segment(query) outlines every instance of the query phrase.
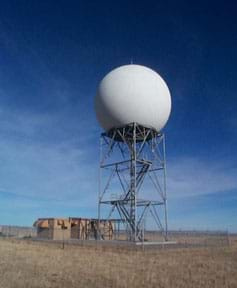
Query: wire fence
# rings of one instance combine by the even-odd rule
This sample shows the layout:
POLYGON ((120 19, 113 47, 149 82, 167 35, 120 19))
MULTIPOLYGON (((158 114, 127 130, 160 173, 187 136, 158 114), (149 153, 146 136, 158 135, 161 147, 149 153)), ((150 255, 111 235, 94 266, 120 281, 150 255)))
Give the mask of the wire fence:
MULTIPOLYGON (((51 228, 37 229, 33 227, 24 227, 5 225, 0 225, 0 237, 13 238, 21 238, 45 241, 56 241, 69 244, 88 245, 95 245, 132 246, 127 240, 125 231, 120 231, 119 235, 117 234, 109 240, 103 241, 97 241, 97 234, 90 231, 86 234, 82 234, 79 230, 76 234, 75 230, 65 229, 51 228), (83 235, 83 238, 80 236, 83 235)), ((187 231, 181 230, 173 230, 168 233, 168 247, 204 246, 228 246, 230 243, 230 239, 228 231, 213 231, 207 230, 203 231, 191 230, 187 231)), ((149 246, 148 243, 153 243, 164 244, 164 238, 162 233, 155 231, 146 231, 144 239, 140 246, 149 246)), ((159 245, 162 247, 165 245, 159 245)))
POLYGON ((12 238, 10 237, 17 238, 28 238, 37 237, 37 230, 33 227, 26 227, 7 225, 0 225, 0 237, 5 237, 12 238))

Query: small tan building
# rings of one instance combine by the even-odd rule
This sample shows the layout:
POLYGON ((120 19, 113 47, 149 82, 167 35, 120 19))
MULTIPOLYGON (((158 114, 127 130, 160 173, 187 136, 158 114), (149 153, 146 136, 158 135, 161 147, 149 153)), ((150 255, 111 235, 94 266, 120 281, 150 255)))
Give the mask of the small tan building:
POLYGON ((97 239, 99 238, 99 230, 102 239, 107 240, 112 240, 114 232, 114 225, 113 221, 109 220, 100 220, 100 226, 98 219, 78 218, 73 218, 40 218, 36 221, 33 226, 37 228, 37 237, 39 238, 57 240, 61 240, 78 239, 82 240, 97 239))

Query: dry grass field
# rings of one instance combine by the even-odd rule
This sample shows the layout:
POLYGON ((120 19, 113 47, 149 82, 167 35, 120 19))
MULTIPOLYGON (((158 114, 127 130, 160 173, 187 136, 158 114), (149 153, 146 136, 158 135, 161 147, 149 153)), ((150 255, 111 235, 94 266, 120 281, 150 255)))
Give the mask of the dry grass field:
POLYGON ((62 244, 10 239, 0 239, 0 287, 3 288, 23 288, 48 287, 52 288, 71 287, 83 288, 92 287, 150 287, 177 288, 182 287, 189 288, 202 287, 237 288, 237 239, 232 239, 230 246, 222 247, 159 249, 134 250, 122 247, 87 246, 71 245, 67 245, 62 250, 62 244))

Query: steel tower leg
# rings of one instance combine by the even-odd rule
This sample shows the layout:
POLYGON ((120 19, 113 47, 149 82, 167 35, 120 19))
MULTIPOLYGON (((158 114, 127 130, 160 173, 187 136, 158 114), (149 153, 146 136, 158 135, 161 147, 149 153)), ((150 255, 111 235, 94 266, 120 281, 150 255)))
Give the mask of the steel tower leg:
POLYGON ((136 233, 137 227, 136 222, 137 224, 136 217, 136 163, 136 123, 134 123, 133 132, 133 140, 131 144, 131 152, 130 171, 130 193, 129 197, 130 201, 130 213, 131 229, 130 240, 132 241, 136 241, 137 239, 136 240, 137 231, 136 233))
MULTIPOLYGON (((123 127, 112 129, 108 132, 101 134, 101 147, 100 166, 98 212, 99 226, 101 221, 102 212, 106 212, 108 216, 102 219, 112 219, 117 223, 123 224, 127 231, 127 239, 133 242, 144 241, 144 227, 145 219, 149 212, 153 218, 156 225, 164 240, 168 239, 167 195, 166 192, 166 172, 165 141, 164 134, 159 133, 153 129, 142 126, 136 123, 132 123, 123 127), (155 199, 140 198, 141 191, 144 187, 144 180, 150 179, 154 191, 150 195, 155 199), (101 172, 106 172, 106 177, 107 181, 103 184, 104 178, 101 172), (163 207, 164 213, 162 217, 159 215, 163 207), (114 210, 117 218, 114 218, 114 210), (106 206, 111 208, 106 210, 106 206), (113 183, 116 179, 116 184, 113 183)), ((145 197, 147 197, 147 193, 152 188, 148 185, 148 191, 145 190, 145 197)), ((98 237, 101 239, 101 232, 98 237)))

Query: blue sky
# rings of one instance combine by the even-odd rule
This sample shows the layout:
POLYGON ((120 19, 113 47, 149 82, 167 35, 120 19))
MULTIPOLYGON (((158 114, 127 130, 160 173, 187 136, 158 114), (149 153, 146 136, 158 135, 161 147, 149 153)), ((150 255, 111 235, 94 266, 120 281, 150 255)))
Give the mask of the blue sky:
POLYGON ((235 1, 53 1, 12 1, 1 1, 0 18, 0 217, 0 224, 31 225, 37 217, 70 216, 96 216, 97 196, 99 137, 101 130, 96 120, 93 103, 97 85, 104 75, 117 66, 128 64, 132 59, 134 63, 145 65, 157 71, 166 81, 171 91, 173 104, 171 117, 166 127, 169 216, 169 224, 171 229, 226 229, 237 232, 237 157, 236 153, 237 139, 237 99, 236 95, 237 87, 237 33, 236 6, 235 1))

